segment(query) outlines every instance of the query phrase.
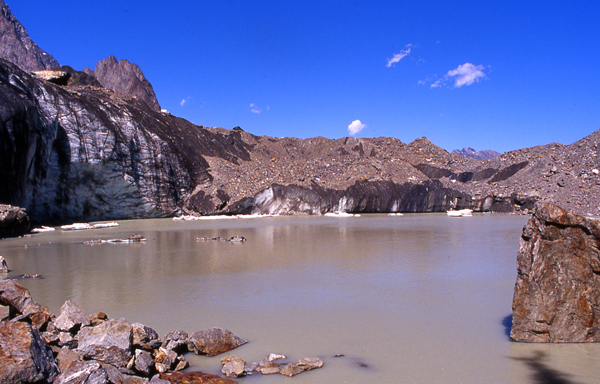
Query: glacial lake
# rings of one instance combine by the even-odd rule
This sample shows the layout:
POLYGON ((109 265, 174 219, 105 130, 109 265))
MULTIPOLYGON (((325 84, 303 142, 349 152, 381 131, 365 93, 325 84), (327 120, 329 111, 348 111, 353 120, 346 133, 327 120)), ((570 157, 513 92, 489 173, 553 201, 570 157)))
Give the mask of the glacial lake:
MULTIPOLYGON (((43 279, 19 280, 39 303, 47 305, 56 316, 65 299, 74 301, 90 315, 102 310, 111 318, 123 318, 153 327, 162 338, 170 331, 180 329, 191 333, 215 326, 226 328, 250 342, 224 355, 236 355, 251 363, 270 353, 285 354, 292 363, 303 357, 320 357, 325 367, 293 377, 253 375, 236 380, 240 383, 491 383, 596 383, 600 381, 600 344, 527 344, 510 342, 508 336, 520 233, 529 217, 485 214, 455 219, 442 214, 407 214, 403 216, 374 215, 346 218, 319 216, 253 218, 192 221, 174 221, 170 219, 121 221, 119 227, 84 231, 56 231, 0 241, 0 254, 7 258, 12 275, 43 274, 43 279), (85 240, 123 237, 138 233, 148 238, 144 244, 84 244, 85 240), (248 240, 241 244, 214 241, 198 242, 195 238, 243 236, 248 240)), ((193 369, 220 375, 220 357, 186 356, 193 369)))

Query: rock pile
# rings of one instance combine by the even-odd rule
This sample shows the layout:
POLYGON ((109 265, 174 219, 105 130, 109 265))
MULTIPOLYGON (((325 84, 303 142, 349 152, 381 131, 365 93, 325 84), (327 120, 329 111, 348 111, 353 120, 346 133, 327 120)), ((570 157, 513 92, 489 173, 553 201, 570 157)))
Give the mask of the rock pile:
POLYGON ((513 302, 513 317, 510 337, 513 341, 536 342, 600 342, 600 220, 576 215, 550 203, 537 202, 532 217, 523 229, 517 260, 517 278, 515 286, 513 302))
MULTIPOLYGON (((145 325, 137 323, 130 324, 126 319, 110 319, 102 312, 89 316, 72 301, 65 302, 58 317, 53 316, 47 308, 34 302, 28 291, 13 280, 2 280, 0 284, 0 383, 115 383, 169 383, 184 378, 188 384, 191 373, 183 373, 174 377, 168 374, 186 369, 189 365, 182 354, 190 352, 215 356, 247 343, 224 328, 215 328, 194 333, 190 338, 184 331, 170 332, 162 341, 155 330, 145 325)), ((195 382, 227 382, 216 376, 203 374, 204 381, 195 382)))
POLYGON ((285 360, 287 356, 275 354, 270 354, 270 356, 262 358, 259 362, 255 362, 248 364, 241 358, 234 356, 228 356, 221 359, 222 369, 222 373, 229 377, 240 377, 257 373, 265 375, 278 374, 291 377, 306 371, 323 367, 323 361, 318 358, 305 358, 301 359, 296 363, 279 362, 276 360, 285 360))

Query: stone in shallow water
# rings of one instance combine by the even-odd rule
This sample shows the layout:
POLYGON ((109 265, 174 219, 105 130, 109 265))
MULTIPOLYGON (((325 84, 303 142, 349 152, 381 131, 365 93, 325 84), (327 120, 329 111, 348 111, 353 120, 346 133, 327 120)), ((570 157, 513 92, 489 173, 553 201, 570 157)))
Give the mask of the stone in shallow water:
POLYGON ((226 329, 215 327, 213 328, 197 332, 196 332, 188 339, 188 350, 197 354, 205 354, 209 356, 215 356, 233 349, 248 342, 232 334, 232 332, 226 329))
POLYGON ((160 375, 160 379, 168 380, 172 384, 234 384, 237 383, 233 380, 214 375, 208 374, 201 372, 186 372, 184 373, 178 372, 174 373, 165 373, 160 375))
POLYGON ((510 337, 512 341, 537 342, 600 342, 600 254, 598 247, 600 243, 600 220, 576 215, 549 203, 537 202, 532 217, 524 227, 517 256, 517 275, 513 300, 513 316, 510 337))

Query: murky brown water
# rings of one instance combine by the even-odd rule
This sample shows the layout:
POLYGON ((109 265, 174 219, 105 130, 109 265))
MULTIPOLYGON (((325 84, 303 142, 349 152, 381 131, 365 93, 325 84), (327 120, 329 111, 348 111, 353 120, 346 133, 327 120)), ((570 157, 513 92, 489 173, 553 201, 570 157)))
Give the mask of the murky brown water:
MULTIPOLYGON (((373 215, 351 218, 313 217, 285 217, 185 222, 168 220, 122 221, 119 227, 79 232, 56 231, 27 238, 0 241, 0 254, 6 257, 13 274, 41 273, 45 279, 20 281, 31 291, 35 300, 48 306, 57 315, 64 300, 73 300, 89 313, 104 311, 112 318, 122 317, 154 327, 162 336, 177 328, 191 333, 214 326, 225 327, 251 342, 229 353, 253 362, 272 352, 286 354, 291 360, 313 355, 324 359, 324 368, 289 378, 278 375, 238 379, 239 383, 359 383, 366 382, 413 383, 595 383, 600 381, 600 345, 584 344, 550 345, 510 343, 507 336, 516 268, 515 262, 520 232, 528 217, 493 215, 476 215, 470 218, 450 218, 442 214, 415 214, 396 217, 373 215), (83 240, 122 237, 139 232, 147 237, 146 244, 123 244, 83 245, 83 240), (247 243, 195 242, 195 237, 246 236, 247 243)), ((217 374, 220 369, 219 358, 187 356, 194 368, 217 374)))

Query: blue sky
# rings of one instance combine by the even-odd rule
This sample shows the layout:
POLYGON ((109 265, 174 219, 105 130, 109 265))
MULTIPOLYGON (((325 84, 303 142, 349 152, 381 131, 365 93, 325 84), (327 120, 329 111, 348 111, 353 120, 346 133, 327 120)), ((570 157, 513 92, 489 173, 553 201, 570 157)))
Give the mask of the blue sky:
POLYGON ((162 107, 197 124, 230 128, 237 126, 257 135, 338 138, 351 135, 358 137, 392 136, 407 143, 423 135, 447 150, 466 147, 504 151, 556 142, 570 144, 600 128, 600 3, 595 1, 564 2, 530 1, 430 1, 426 2, 346 1, 196 1, 58 0, 53 2, 5 0, 15 15, 25 26, 33 40, 62 64, 82 70, 111 55, 137 63, 151 82, 162 107))

